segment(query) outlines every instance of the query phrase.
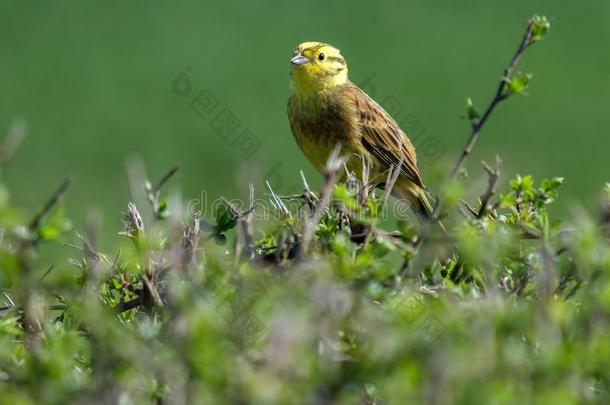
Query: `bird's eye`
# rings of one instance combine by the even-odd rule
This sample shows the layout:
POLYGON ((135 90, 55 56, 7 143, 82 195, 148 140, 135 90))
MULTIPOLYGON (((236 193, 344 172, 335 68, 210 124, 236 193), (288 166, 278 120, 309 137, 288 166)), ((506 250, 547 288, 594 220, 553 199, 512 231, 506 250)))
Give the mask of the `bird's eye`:
POLYGON ((318 56, 318 58, 321 62, 322 61, 325 59, 325 55, 324 53, 320 53, 318 56))

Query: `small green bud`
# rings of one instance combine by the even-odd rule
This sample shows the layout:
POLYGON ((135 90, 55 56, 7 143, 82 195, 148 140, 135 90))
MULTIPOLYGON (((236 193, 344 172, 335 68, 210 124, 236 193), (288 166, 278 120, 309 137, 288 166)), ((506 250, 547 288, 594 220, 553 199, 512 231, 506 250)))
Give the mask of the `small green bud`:
POLYGON ((528 73, 524 73, 518 72, 512 78, 508 79, 508 83, 510 91, 510 94, 522 94, 527 88, 531 79, 532 79, 533 75, 528 73))
POLYGON ((479 113, 474 106, 471 98, 467 98, 466 103, 466 108, 467 118, 472 122, 476 121, 480 118, 480 114, 479 113))
POLYGON ((529 22, 531 25, 531 33, 530 44, 535 42, 541 40, 544 36, 550 29, 550 23, 546 17, 542 16, 535 15, 531 17, 529 22))

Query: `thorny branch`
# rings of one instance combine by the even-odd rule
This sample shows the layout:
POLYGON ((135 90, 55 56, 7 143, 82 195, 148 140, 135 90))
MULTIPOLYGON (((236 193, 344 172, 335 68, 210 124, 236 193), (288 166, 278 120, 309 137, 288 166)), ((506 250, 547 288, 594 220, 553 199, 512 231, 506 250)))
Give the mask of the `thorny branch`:
POLYGON ((17 258, 24 282, 30 285, 22 285, 18 287, 18 294, 23 307, 23 314, 22 321, 27 334, 26 339, 29 345, 37 345, 40 341, 40 337, 39 333, 42 329, 45 321, 43 313, 47 310, 46 305, 40 296, 37 295, 33 287, 35 283, 32 272, 31 260, 33 247, 36 240, 34 236, 37 232, 43 219, 61 199, 71 184, 72 180, 68 179, 61 184, 46 202, 38 213, 33 217, 28 226, 28 234, 20 238, 20 241, 17 253, 17 258))
MULTIPOLYGON (((157 279, 159 274, 154 267, 152 261, 145 258, 141 258, 143 267, 147 270, 142 274, 141 278, 144 285, 143 289, 138 291, 138 296, 130 301, 120 303, 117 308, 118 313, 135 308, 141 305, 160 307, 164 306, 163 300, 157 288, 157 279)), ((144 224, 142 218, 134 203, 129 203, 127 212, 123 214, 123 221, 126 229, 121 233, 133 240, 137 247, 139 244, 139 239, 144 232, 144 224)), ((160 199, 162 188, 175 174, 180 167, 176 166, 170 169, 158 182, 153 188, 148 181, 145 185, 147 197, 151 205, 155 218, 162 218, 163 214, 160 199)), ((193 229, 188 228, 185 232, 182 245, 184 256, 181 261, 182 268, 184 266, 184 262, 189 260, 192 255, 192 242, 198 237, 199 231, 198 225, 193 229)))
POLYGON ((246 248, 246 254, 250 259, 254 253, 255 247, 252 222, 252 215, 255 209, 254 200, 255 202, 254 187, 251 182, 249 185, 249 206, 247 210, 242 212, 239 208, 223 197, 221 197, 223 204, 225 204, 240 225, 240 230, 237 236, 235 246, 235 257, 237 261, 242 255, 243 249, 246 248))
POLYGON ((477 218, 481 219, 485 215, 489 209, 489 202, 490 200, 496 192, 496 186, 500 176, 501 166, 501 161, 498 156, 496 159, 496 168, 492 169, 486 162, 482 162, 484 168, 488 175, 488 187, 482 195, 480 199, 481 203, 479 210, 477 214, 477 218))
POLYGON ((338 174, 348 159, 343 156, 339 156, 340 148, 338 145, 331 154, 327 162, 324 177, 325 181, 320 193, 320 197, 312 214, 305 220, 303 230, 301 241, 297 254, 297 258, 301 258, 307 254, 309 247, 314 235, 316 227, 319 223, 323 213, 329 206, 334 186, 338 179, 338 174))

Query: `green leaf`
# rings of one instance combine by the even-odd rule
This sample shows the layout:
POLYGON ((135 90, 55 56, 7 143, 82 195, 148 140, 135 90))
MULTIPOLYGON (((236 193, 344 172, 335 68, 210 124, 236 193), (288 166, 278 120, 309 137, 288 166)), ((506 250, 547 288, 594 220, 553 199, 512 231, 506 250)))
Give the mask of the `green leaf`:
POLYGON ((225 203, 219 204, 216 208, 216 220, 215 231, 217 234, 221 234, 235 227, 237 221, 237 217, 230 209, 225 203))
POLYGON ((516 204, 516 200, 513 192, 508 194, 502 194, 500 197, 501 205, 506 207, 510 207, 515 205, 516 204))
POLYGON ((525 189, 531 188, 534 184, 534 180, 532 176, 531 175, 527 175, 522 178, 522 187, 525 189))
POLYGON ((551 179, 544 179, 541 185, 541 188, 544 192, 548 192, 554 190, 559 187, 563 183, 564 179, 563 177, 555 177, 551 179))
POLYGON ((60 205, 56 210, 43 219, 43 220, 37 231, 37 235, 40 240, 46 241, 50 241, 58 239, 63 234, 72 228, 72 224, 65 216, 64 206, 60 205))
POLYGON ((336 186, 334 190, 334 194, 335 198, 339 200, 346 208, 352 211, 357 211, 360 209, 360 205, 358 203, 355 198, 355 193, 353 189, 348 187, 343 184, 339 184, 341 185, 336 186))

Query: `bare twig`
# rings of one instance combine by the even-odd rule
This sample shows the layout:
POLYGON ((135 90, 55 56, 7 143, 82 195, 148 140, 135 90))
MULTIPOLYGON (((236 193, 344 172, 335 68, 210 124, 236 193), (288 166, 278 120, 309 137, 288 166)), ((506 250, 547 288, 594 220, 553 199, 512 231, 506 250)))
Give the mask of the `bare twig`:
POLYGON ((311 191, 306 178, 302 170, 301 169, 300 174, 303 184, 304 189, 303 196, 304 199, 310 209, 314 209, 317 203, 318 199, 318 197, 311 191))
POLYGON ((139 296, 127 302, 121 301, 115 308, 116 312, 121 313, 139 306, 142 305, 143 301, 142 297, 140 296, 139 296))
POLYGON ((28 228, 31 232, 35 232, 38 228, 42 220, 59 201, 72 183, 72 179, 70 178, 62 183, 47 201, 44 205, 42 209, 36 214, 29 224, 28 228))
MULTIPOLYGON (((472 214, 475 218, 478 217, 478 211, 473 207, 466 201, 462 199, 461 198, 460 202, 462 205, 462 206, 467 212, 468 213, 472 214)), ((468 218, 468 215, 465 215, 466 218, 468 218)))
POLYGON ((200 218, 196 216, 193 220, 193 225, 184 225, 183 231, 182 242, 176 255, 178 264, 180 269, 185 270, 189 264, 193 261, 196 249, 199 244, 200 232, 200 218))
POLYGON ((358 201, 361 206, 364 206, 366 203, 369 195, 370 189, 370 183, 369 185, 370 177, 370 167, 369 163, 363 155, 360 155, 362 168, 361 175, 361 186, 358 195, 358 201))
POLYGON ((310 188, 306 178, 303 171, 301 169, 299 172, 301 179, 303 183, 304 189, 306 191, 310 191, 310 188))
POLYGON ((255 209, 255 192, 253 183, 249 183, 249 206, 248 210, 243 219, 241 220, 243 228, 245 241, 247 246, 249 250, 249 254, 252 254, 254 246, 254 241, 252 219, 252 215, 255 209))
POLYGON ((268 188, 271 194, 272 200, 271 202, 274 207, 286 218, 290 218, 291 216, 290 212, 284 203, 281 198, 276 195, 268 181, 266 181, 267 188, 268 188))
POLYGON ((253 202, 253 186, 250 191, 250 196, 251 198, 248 211, 242 211, 236 206, 224 197, 221 197, 221 201, 225 204, 231 213, 237 220, 244 219, 253 212, 255 208, 253 202))
POLYGON ((479 210, 477 214, 477 218, 482 218, 486 213, 489 209, 489 202, 492 197, 496 192, 496 187, 498 180, 500 176, 501 166, 501 161, 499 157, 496 157, 496 168, 492 169, 486 162, 482 162, 483 166, 489 177, 488 182, 488 186, 484 193, 482 194, 481 199, 481 205, 479 210))
POLYGON ((349 170, 346 163, 345 162, 344 167, 346 175, 344 183, 348 190, 355 190, 358 186, 358 180, 355 174, 355 172, 349 170))
MULTIPOLYGON (((300 174, 303 184, 304 189, 303 193, 297 194, 277 196, 279 199, 283 200, 292 201, 296 200, 303 201, 308 205, 310 209, 314 209, 316 204, 319 198, 311 191, 306 178, 302 170, 301 169, 300 174)), ((272 201, 274 207, 277 205, 272 201)), ((272 195, 273 198, 273 192, 272 195)))
POLYGON ((313 213, 305 220, 303 230, 301 241, 297 254, 297 258, 301 258, 307 253, 315 232, 323 213, 329 206, 334 186, 338 178, 338 174, 341 169, 347 160, 347 157, 339 156, 340 146, 337 146, 332 152, 327 162, 324 177, 325 181, 320 193, 320 197, 313 213))
POLYGON ((402 158, 397 166, 392 165, 389 170, 387 176, 384 189, 383 202, 387 203, 396 182, 401 172, 401 169, 403 162, 402 158))
POLYGON ((251 182, 249 185, 249 206, 247 210, 242 212, 239 208, 223 197, 221 198, 223 202, 229 209, 240 225, 240 232, 238 232, 235 244, 235 260, 237 261, 242 255, 243 248, 245 247, 248 257, 251 258, 254 253, 255 246, 254 239, 252 221, 252 215, 255 209, 254 200, 255 202, 254 186, 251 182))
POLYGON ((164 306, 163 302, 155 285, 156 283, 152 280, 152 276, 146 274, 142 274, 142 279, 145 285, 147 291, 154 305, 155 306, 160 308, 164 306))
POLYGON ((174 176, 179 169, 179 166, 175 165, 177 166, 172 167, 159 181, 155 187, 154 192, 158 193, 169 179, 174 176))
POLYGON ((51 272, 53 270, 58 266, 55 264, 51 264, 47 270, 45 272, 39 279, 39 281, 41 281, 45 279, 51 272))

